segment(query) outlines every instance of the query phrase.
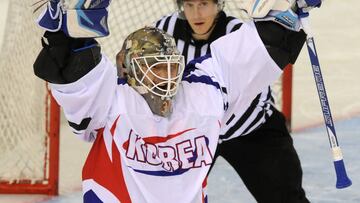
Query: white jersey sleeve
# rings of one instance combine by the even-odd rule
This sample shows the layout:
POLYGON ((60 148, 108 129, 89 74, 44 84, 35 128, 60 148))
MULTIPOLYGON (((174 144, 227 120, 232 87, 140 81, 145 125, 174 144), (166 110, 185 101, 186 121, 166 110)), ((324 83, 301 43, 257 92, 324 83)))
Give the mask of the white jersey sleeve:
POLYGON ((236 109, 236 112, 241 114, 245 112, 253 99, 268 86, 270 85, 281 75, 282 71, 272 59, 268 53, 258 34, 254 23, 250 22, 242 25, 240 29, 222 37, 212 43, 211 48, 213 64, 221 69, 224 82, 228 96, 229 108, 226 113, 223 121, 227 121, 232 114, 233 109, 236 109))
POLYGON ((68 84, 51 84, 51 90, 54 97, 61 107, 62 106, 66 117, 75 134, 87 141, 94 141, 96 134, 96 130, 104 127, 115 93, 117 84, 117 70, 109 60, 103 55, 100 63, 92 70, 87 74, 75 82, 68 84))

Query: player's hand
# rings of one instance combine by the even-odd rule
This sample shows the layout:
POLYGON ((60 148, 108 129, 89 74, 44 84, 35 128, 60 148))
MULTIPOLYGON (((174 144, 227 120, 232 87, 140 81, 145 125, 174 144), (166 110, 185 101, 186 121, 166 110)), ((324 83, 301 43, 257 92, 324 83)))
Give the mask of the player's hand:
POLYGON ((46 4, 46 8, 39 17, 37 21, 40 26, 44 29, 51 32, 55 32, 61 30, 66 34, 71 37, 76 38, 84 38, 103 37, 109 35, 108 22, 107 23, 108 13, 107 8, 109 5, 111 0, 93 0, 89 1, 77 0, 51 0, 46 4))

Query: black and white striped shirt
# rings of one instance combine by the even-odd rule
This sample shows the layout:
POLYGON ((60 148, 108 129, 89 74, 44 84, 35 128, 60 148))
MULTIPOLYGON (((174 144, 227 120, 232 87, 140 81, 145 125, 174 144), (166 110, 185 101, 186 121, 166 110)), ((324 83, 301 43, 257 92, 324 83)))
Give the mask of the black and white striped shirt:
MULTIPOLYGON (((208 40, 195 40, 192 36, 192 31, 190 26, 187 21, 179 17, 178 12, 165 16, 156 22, 156 26, 174 37, 179 51, 184 55, 186 63, 196 58, 210 53, 210 44, 220 37, 236 30, 240 28, 242 24, 242 21, 232 16, 226 16, 225 12, 221 11, 218 16, 216 24, 208 40)), ((274 109, 274 99, 271 92, 271 88, 269 87, 258 95, 253 101, 245 113, 241 114, 235 110, 230 111, 233 113, 224 125, 225 130, 223 135, 219 135, 221 140, 227 140, 248 134, 261 126, 272 114, 274 109)))

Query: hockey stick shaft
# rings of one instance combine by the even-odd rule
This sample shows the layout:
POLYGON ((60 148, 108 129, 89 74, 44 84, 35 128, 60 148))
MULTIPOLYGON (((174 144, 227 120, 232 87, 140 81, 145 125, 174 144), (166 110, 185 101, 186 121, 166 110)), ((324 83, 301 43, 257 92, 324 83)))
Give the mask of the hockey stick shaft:
POLYGON ((315 45, 314 38, 311 33, 310 28, 307 17, 301 18, 301 22, 303 26, 304 30, 307 34, 306 43, 309 55, 315 81, 320 102, 326 128, 334 162, 334 165, 337 178, 336 183, 336 188, 340 189, 341 188, 346 188, 352 184, 351 180, 348 178, 345 167, 341 150, 338 141, 333 120, 323 79, 320 67, 319 59, 317 53, 315 45))

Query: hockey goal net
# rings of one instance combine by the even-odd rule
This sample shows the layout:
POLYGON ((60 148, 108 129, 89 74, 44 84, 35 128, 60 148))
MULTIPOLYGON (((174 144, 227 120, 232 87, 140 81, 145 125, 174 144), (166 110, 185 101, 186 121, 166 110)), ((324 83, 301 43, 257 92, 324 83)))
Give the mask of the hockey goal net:
POLYGON ((33 18, 29 5, 30 1, 12 1, 9 2, 8 15, 6 19, 0 58, 0 140, 0 193, 34 193, 57 194, 57 169, 58 157, 59 109, 52 100, 47 89, 46 84, 35 77, 32 71, 32 65, 36 56, 40 49, 39 42, 39 37, 42 33, 28 20, 33 18))
MULTIPOLYGON (((41 48, 40 39, 42 32, 30 19, 35 19, 38 14, 33 14, 31 4, 38 0, 19 1, 15 0, 9 0, 8 12, 0 55, 0 176, 0 193, 39 193, 56 195, 58 191, 59 149, 59 108, 52 98, 45 83, 33 75, 32 65, 38 52, 41 48)), ((110 7, 110 14, 109 19, 111 35, 99 40, 102 45, 103 51, 114 60, 115 55, 121 47, 123 39, 131 32, 145 25, 150 25, 161 17, 176 10, 175 0, 113 0, 110 7)), ((274 87, 277 100, 277 106, 284 112, 289 124, 291 120, 291 67, 284 74, 274 87)), ((228 14, 238 16, 235 1, 227 1, 225 8, 228 14)))

